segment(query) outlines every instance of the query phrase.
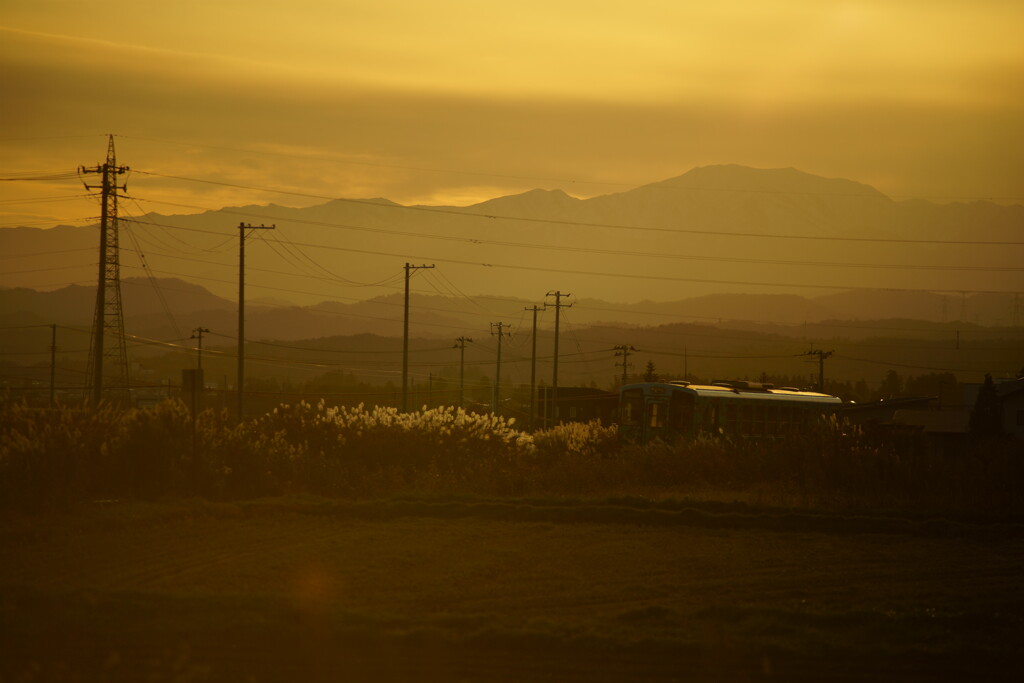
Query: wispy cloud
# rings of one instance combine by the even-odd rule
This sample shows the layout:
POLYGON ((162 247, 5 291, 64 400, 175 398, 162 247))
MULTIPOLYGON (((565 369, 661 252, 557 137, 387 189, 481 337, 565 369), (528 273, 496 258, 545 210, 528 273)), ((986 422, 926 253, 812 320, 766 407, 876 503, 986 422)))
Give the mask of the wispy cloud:
MULTIPOLYGON (((112 132, 125 136, 119 147, 133 165, 173 174, 234 179, 239 184, 287 189, 302 187, 328 196, 385 196, 401 202, 469 202, 502 193, 556 185, 582 197, 669 177, 710 162, 784 166, 871 183, 890 195, 944 198, 1013 198, 1024 202, 1024 163, 1016 152, 1024 145, 1024 46, 1014 33, 1024 16, 1020 3, 888 2, 806 3, 726 2, 700 5, 642 0, 627 5, 600 2, 440 3, 303 1, 289 4, 254 2, 139 4, 116 1, 101 15, 73 3, 11 2, 0 48, 5 105, 0 113, 5 136, 0 166, 12 170, 81 164, 102 155, 102 141, 40 143, 32 139, 112 132)), ((230 201, 232 192, 179 186, 173 189, 206 201, 230 201)), ((255 200, 260 193, 235 193, 235 199, 255 200)))

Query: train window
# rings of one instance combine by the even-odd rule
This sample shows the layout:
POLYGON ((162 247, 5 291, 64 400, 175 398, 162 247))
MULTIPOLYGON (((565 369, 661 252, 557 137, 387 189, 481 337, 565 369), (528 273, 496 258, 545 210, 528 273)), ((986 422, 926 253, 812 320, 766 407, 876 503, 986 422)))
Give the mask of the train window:
POLYGON ((662 408, 663 404, 653 402, 648 404, 648 426, 654 428, 659 428, 664 426, 665 411, 662 408))
POLYGON ((745 404, 741 404, 739 407, 740 413, 739 434, 748 435, 752 434, 753 429, 752 428, 752 406, 745 404))
POLYGON ((640 425, 642 418, 644 401, 642 389, 630 389, 623 392, 621 398, 621 410, 620 419, 623 425, 640 425))
POLYGON ((734 404, 730 403, 726 403, 723 407, 725 419, 725 425, 727 433, 733 434, 737 433, 738 407, 734 404))
POLYGON ((674 392, 671 397, 669 418, 673 427, 682 431, 688 432, 692 429, 694 420, 694 396, 680 392, 674 392))
POLYGON ((713 403, 704 402, 697 415, 697 427, 700 432, 712 434, 717 433, 719 428, 719 406, 713 403))
POLYGON ((778 406, 769 405, 765 407, 765 435, 773 435, 777 433, 778 429, 778 406))

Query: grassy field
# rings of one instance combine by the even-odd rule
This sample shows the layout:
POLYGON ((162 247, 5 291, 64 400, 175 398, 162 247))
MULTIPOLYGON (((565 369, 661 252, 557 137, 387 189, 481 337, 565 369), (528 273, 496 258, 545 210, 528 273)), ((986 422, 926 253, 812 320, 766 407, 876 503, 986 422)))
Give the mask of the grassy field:
POLYGON ((244 502, 86 502, 70 510, 39 515, 6 513, 0 519, 0 681, 388 681, 1019 680, 1024 671, 1024 531, 1016 524, 820 514, 727 504, 618 500, 420 498, 356 502, 296 497, 244 502))

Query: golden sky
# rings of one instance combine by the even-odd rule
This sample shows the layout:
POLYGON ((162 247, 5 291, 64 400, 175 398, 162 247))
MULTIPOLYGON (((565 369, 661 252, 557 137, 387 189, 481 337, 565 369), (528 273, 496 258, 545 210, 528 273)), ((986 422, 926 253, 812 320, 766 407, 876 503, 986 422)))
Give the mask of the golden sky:
MULTIPOLYGON (((727 1, 481 0, 292 0, 286 3, 261 0, 108 0, 101 4, 53 0, 4 0, 0 5, 0 177, 66 170, 103 161, 107 133, 115 133, 120 162, 139 170, 328 197, 386 197, 399 202, 465 204, 537 187, 560 188, 579 198, 614 192, 682 174, 695 166, 732 163, 761 167, 786 167, 868 183, 894 198, 1024 203, 1024 3, 1010 0, 727 1)), ((96 214, 96 207, 77 181, 0 183, 0 225, 70 222, 96 214)), ((313 204, 322 199, 135 175, 131 186, 141 199, 182 204, 147 205, 145 209, 174 214, 247 203, 313 204)))

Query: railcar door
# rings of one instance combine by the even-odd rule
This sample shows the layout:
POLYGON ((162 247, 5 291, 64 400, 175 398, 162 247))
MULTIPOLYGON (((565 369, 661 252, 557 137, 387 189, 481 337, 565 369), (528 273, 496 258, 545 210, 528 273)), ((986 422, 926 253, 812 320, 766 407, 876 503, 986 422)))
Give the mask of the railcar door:
POLYGON ((659 439, 667 442, 671 441, 670 436, 671 431, 668 426, 669 405, 668 398, 664 396, 651 396, 646 400, 644 426, 644 443, 659 439))
POLYGON ((619 435, 625 440, 636 443, 643 443, 644 411, 644 393, 642 388, 631 388, 622 391, 620 398, 619 415, 619 435))

